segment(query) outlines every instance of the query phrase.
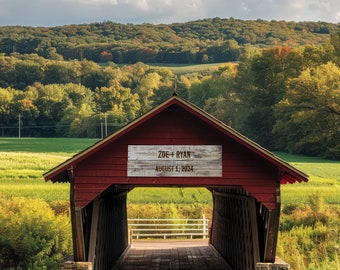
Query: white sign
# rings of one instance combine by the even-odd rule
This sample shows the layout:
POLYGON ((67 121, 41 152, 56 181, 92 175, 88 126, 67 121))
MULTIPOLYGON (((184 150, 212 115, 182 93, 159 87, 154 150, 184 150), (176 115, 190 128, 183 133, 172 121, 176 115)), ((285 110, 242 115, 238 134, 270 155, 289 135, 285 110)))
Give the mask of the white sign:
POLYGON ((222 145, 128 145, 128 165, 127 172, 129 177, 222 177, 222 145))

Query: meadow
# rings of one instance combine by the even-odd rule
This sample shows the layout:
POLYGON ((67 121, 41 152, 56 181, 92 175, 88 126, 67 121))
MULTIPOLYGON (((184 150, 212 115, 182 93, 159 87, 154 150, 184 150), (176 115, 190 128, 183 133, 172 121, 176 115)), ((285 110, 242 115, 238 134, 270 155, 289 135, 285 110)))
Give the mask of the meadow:
POLYGON ((71 157, 76 153, 95 143, 97 139, 65 139, 55 138, 51 139, 35 138, 0 138, 0 195, 7 197, 12 196, 19 197, 40 198, 48 202, 59 200, 69 200, 69 185, 49 182, 45 182, 43 178, 43 174, 55 166, 61 163, 71 157))
MULTIPOLYGON (((48 202, 59 200, 69 200, 69 184, 45 182, 42 175, 49 170, 81 151, 97 142, 97 139, 55 138, 0 138, 0 185, 1 195, 6 197, 13 196, 36 198, 41 198, 48 202)), ((282 198, 283 205, 288 204, 305 203, 309 200, 308 196, 318 192, 324 199, 325 203, 338 205, 340 202, 340 165, 339 161, 334 161, 313 157, 300 156, 283 153, 275 153, 280 157, 306 173, 311 177, 308 183, 297 183, 293 185, 288 184, 281 186, 282 198)), ((130 203, 173 203, 190 204, 194 203, 211 204, 212 199, 209 191, 204 188, 164 188, 160 189, 156 188, 136 188, 129 193, 128 199, 130 203)))
MULTIPOLYGON (((217 69, 224 64, 228 64, 226 63, 221 63, 201 64, 172 64, 154 63, 150 63, 147 65, 153 66, 159 68, 163 68, 170 69, 173 73, 178 75, 190 73, 194 73, 198 72, 199 73, 210 72, 217 69)), ((227 63, 230 64, 230 62, 227 63)))

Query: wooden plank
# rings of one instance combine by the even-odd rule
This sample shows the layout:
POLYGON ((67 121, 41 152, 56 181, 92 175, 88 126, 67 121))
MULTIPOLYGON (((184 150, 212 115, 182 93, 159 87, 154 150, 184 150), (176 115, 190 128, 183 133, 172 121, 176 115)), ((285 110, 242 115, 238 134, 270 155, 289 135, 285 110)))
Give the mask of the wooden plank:
POLYGON ((195 180, 199 186, 199 184, 203 183, 226 186, 230 185, 239 186, 256 186, 260 191, 262 186, 273 186, 273 181, 269 179, 258 178, 253 178, 249 179, 244 175, 239 175, 239 178, 235 175, 232 177, 182 177, 142 177, 127 177, 125 172, 117 171, 115 175, 95 175, 89 176, 85 175, 77 177, 77 185, 84 183, 101 183, 122 184, 126 184, 135 183, 136 185, 146 183, 160 182, 164 183, 168 182, 170 183, 173 181, 177 183, 185 185, 188 183, 195 183, 195 180), (187 179, 190 178, 190 181, 187 179))
POLYGON ((208 270, 212 269, 219 270, 230 270, 232 269, 215 249, 205 243, 198 246, 194 243, 192 247, 189 243, 179 243, 179 246, 174 245, 170 245, 165 241, 163 245, 158 242, 154 243, 161 248, 153 248, 153 241, 149 243, 145 246, 140 246, 144 244, 136 243, 136 247, 130 248, 124 257, 115 265, 114 270, 153 269, 172 269, 176 270, 183 269, 192 270, 190 269, 201 270, 208 270))
POLYGON ((73 166, 72 168, 68 170, 69 178, 71 182, 70 185, 70 206, 71 218, 72 234, 73 248, 73 252, 74 260, 77 261, 85 261, 85 247, 83 227, 82 216, 82 208, 77 207, 77 205, 75 197, 76 192, 75 191, 75 184, 74 186, 75 179, 73 171, 73 166))
POLYGON ((256 267, 256 263, 260 261, 260 250, 259 246, 258 229, 257 220, 256 203, 254 198, 250 198, 249 203, 249 210, 251 225, 252 240, 253 256, 254 268, 256 267))
POLYGON ((93 166, 93 169, 82 169, 77 172, 77 177, 149 177, 202 177, 214 177, 219 178, 241 180, 254 185, 258 186, 259 182, 266 184, 266 182, 274 182, 275 181, 272 176, 264 173, 259 173, 255 171, 240 170, 227 171, 223 171, 223 175, 221 175, 221 169, 216 167, 213 163, 206 162, 204 166, 201 163, 193 161, 194 162, 180 163, 174 163, 160 162, 156 164, 153 162, 144 162, 141 164, 134 165, 133 170, 136 170, 129 176, 127 176, 127 171, 126 164, 122 165, 111 165, 111 168, 102 166, 100 167, 93 166))
POLYGON ((218 177, 222 176, 222 145, 128 145, 128 169, 127 171, 128 177, 203 177, 218 177))
POLYGON ((89 243, 88 260, 86 261, 92 262, 92 265, 94 265, 95 255, 97 238, 98 226, 99 215, 100 201, 101 200, 97 199, 93 201, 92 217, 91 224, 90 239, 89 243))
POLYGON ((279 225, 280 209, 278 206, 276 209, 269 210, 268 213, 268 217, 266 221, 267 225, 267 228, 265 240, 264 261, 265 262, 275 262, 276 249, 277 243, 279 225))
POLYGON ((73 223, 74 221, 73 236, 73 240, 75 245, 74 248, 74 259, 77 263, 78 262, 86 261, 85 250, 85 246, 83 229, 82 214, 82 208, 76 207, 75 208, 74 215, 72 218, 73 223))

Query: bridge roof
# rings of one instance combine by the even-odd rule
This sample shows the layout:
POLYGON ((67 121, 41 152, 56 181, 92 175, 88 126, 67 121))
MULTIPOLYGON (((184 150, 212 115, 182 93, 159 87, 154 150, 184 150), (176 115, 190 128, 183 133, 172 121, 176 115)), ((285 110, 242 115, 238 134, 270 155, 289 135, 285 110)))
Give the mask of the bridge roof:
POLYGON ((116 132, 75 155, 71 158, 52 169, 44 174, 44 177, 46 181, 50 180, 54 182, 70 182, 70 173, 73 167, 83 160, 89 157, 104 148, 111 143, 120 138, 137 127, 173 105, 177 105, 205 122, 228 137, 239 143, 263 159, 264 159, 279 169, 281 173, 280 183, 282 184, 308 181, 308 175, 288 163, 277 156, 246 137, 234 129, 204 111, 198 107, 174 94, 173 96, 145 114, 131 122, 116 132))

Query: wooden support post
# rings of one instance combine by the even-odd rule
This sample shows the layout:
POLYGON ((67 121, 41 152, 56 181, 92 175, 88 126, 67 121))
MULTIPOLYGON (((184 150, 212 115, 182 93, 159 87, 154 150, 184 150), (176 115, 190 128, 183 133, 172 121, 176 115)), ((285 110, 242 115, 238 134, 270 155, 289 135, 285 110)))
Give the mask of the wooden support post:
POLYGON ((265 243, 264 256, 264 262, 275 262, 276 250, 278 234, 279 224, 280 209, 276 209, 274 210, 269 210, 267 216, 266 225, 267 229, 266 234, 265 240, 266 239, 265 243))
POLYGON ((83 229, 82 214, 82 209, 80 208, 75 208, 74 213, 72 219, 72 233, 73 241, 74 261, 77 262, 82 262, 86 261, 85 254, 85 246, 83 229))
POLYGON ((95 254, 96 246, 98 227, 99 211, 100 205, 100 201, 99 199, 95 199, 93 203, 92 217, 91 224, 91 228, 89 246, 88 260, 90 263, 91 261, 94 266, 95 254))
POLYGON ((79 208, 75 206, 74 189, 74 183, 73 168, 68 169, 68 176, 70 180, 70 202, 72 233, 73 247, 73 251, 74 261, 77 262, 82 262, 86 260, 85 251, 85 247, 83 227, 82 210, 82 208, 79 208))
POLYGON ((259 261, 260 261, 260 252, 259 243, 258 232, 257 221, 256 204, 255 197, 254 199, 253 197, 249 199, 249 212, 251 224, 252 235, 253 249, 254 251, 253 256, 253 260, 255 263, 259 261))
POLYGON ((280 184, 281 183, 277 182, 276 194, 276 198, 277 202, 276 205, 276 209, 272 210, 268 210, 268 211, 265 223, 266 227, 265 243, 264 250, 264 259, 263 257, 264 262, 268 262, 272 263, 275 261, 276 255, 276 251, 278 235, 279 228, 280 210, 281 205, 280 200, 280 184))

